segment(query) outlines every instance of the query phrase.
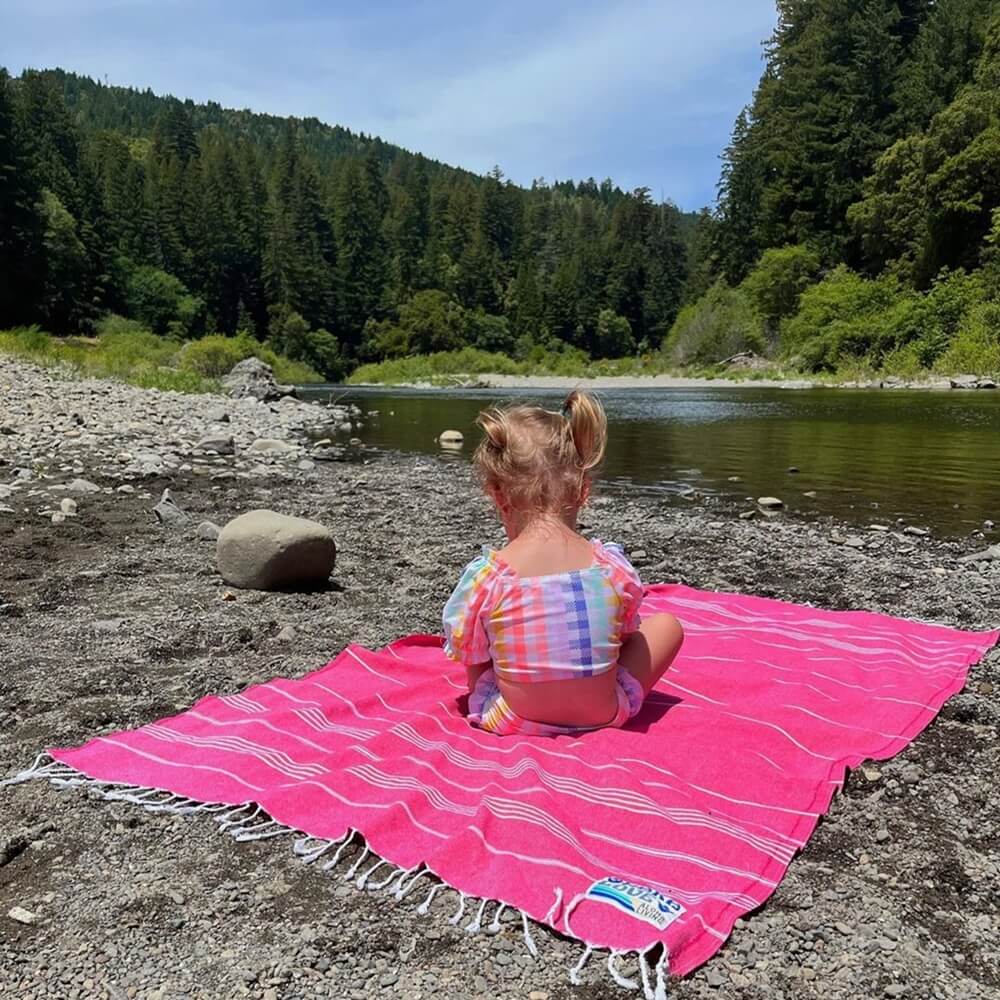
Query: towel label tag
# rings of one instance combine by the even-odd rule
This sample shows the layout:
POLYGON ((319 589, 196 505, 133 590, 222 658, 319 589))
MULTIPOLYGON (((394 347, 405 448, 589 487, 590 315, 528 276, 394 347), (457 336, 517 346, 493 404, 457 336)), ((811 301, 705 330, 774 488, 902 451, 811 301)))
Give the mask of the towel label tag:
POLYGON ((662 930, 686 912, 685 907, 671 898, 652 888, 609 876, 594 883, 587 891, 586 898, 614 905, 633 916, 662 930))

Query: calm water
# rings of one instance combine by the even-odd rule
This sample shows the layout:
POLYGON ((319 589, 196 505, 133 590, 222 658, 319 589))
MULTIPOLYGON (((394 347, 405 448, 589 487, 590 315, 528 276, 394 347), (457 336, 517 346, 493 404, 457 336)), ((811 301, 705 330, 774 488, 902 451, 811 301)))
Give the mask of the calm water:
MULTIPOLYGON (((788 510, 807 515, 831 514, 864 524, 900 519, 950 535, 969 534, 989 519, 1000 524, 1000 392, 941 392, 739 389, 610 390, 600 394, 609 415, 610 439, 604 477, 608 488, 662 493, 668 501, 684 505, 714 498, 736 500, 770 494, 782 498, 788 510)), ((481 408, 493 402, 528 401, 557 409, 564 394, 541 391, 353 389, 325 387, 312 389, 312 395, 357 403, 364 412, 377 410, 354 435, 379 448, 440 454, 435 438, 444 429, 460 429, 467 437, 461 455, 469 457, 479 437, 472 421, 481 408)))

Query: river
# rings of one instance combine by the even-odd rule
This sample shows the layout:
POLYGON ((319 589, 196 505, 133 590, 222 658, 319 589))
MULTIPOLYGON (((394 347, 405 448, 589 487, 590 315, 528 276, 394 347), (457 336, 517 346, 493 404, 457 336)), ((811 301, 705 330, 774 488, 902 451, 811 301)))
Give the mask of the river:
MULTIPOLYGON (((993 540, 1000 531, 990 530, 989 521, 1000 523, 1000 393, 816 389, 713 388, 608 390, 600 393, 609 416, 609 446, 602 477, 606 490, 660 493, 670 503, 737 501, 750 510, 753 498, 766 495, 780 497, 789 513, 807 516, 832 515, 861 525, 907 523, 952 536, 982 531, 993 540)), ((473 421, 480 409, 494 402, 528 401, 558 409, 564 393, 541 390, 416 390, 321 386, 303 390, 305 398, 336 398, 355 403, 368 415, 355 435, 376 448, 441 454, 435 438, 444 429, 462 430, 467 440, 458 456, 470 457, 479 435, 473 421)))

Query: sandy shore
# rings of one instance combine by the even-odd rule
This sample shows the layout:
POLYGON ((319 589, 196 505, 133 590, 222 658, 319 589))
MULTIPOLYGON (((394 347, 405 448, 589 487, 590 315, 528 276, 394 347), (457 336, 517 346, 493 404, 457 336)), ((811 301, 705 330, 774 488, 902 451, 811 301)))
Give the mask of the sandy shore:
MULTIPOLYGON (((236 691, 275 675, 296 676, 323 664, 351 640, 377 647, 406 632, 436 630, 441 606, 464 563, 499 533, 464 463, 428 457, 357 453, 353 462, 320 461, 301 430, 327 416, 322 409, 289 402, 275 407, 54 379, 36 368, 0 361, 0 775, 14 773, 46 746, 71 744, 181 711, 203 695, 236 691), (340 550, 333 587, 317 593, 228 592, 196 527, 259 506, 318 519, 334 529, 340 550), (159 524, 151 511, 166 486, 192 520, 174 529, 159 524), (203 434, 233 435, 235 455, 214 455, 197 446, 203 434), (286 440, 288 450, 255 455, 249 445, 261 434, 286 440), (63 499, 75 499, 76 514, 54 519, 63 499)), ((206 819, 168 817, 33 781, 0 791, 0 997, 128 1000, 430 997, 552 1000, 625 996, 592 960, 578 989, 565 982, 579 946, 550 934, 537 934, 539 958, 528 955, 513 920, 497 936, 469 935, 446 922, 454 905, 440 899, 423 920, 408 899, 396 905, 296 860, 284 839, 237 845, 206 819), (36 915, 31 925, 6 916, 17 905, 36 915)), ((854 774, 770 901, 738 926, 720 956, 671 990, 676 998, 876 1000, 889 996, 995 1000, 1000 991, 1000 657, 995 650, 972 674, 969 685, 903 756, 854 774)), ((723 502, 672 510, 656 499, 598 498, 585 516, 587 530, 623 542, 646 577, 810 602, 832 608, 861 607, 973 628, 1000 623, 1000 562, 958 563, 964 543, 887 533, 865 533, 860 549, 840 544, 855 528, 787 519, 745 520, 723 502)))

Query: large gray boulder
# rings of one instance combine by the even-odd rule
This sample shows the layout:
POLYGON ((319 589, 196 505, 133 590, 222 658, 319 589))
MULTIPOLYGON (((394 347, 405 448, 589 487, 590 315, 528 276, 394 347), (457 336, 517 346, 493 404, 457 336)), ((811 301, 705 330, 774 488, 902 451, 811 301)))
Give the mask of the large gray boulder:
POLYGON ((228 523, 219 534, 216 551, 219 572, 229 585, 243 589, 271 590, 326 581, 333 569, 336 557, 336 544, 330 531, 319 523, 306 519, 283 515, 264 508, 244 513, 228 523))
POLYGON ((236 364, 227 376, 222 377, 222 387, 232 397, 237 398, 252 397, 265 402, 275 401, 295 394, 294 387, 276 383, 272 367, 256 357, 250 357, 236 364))

